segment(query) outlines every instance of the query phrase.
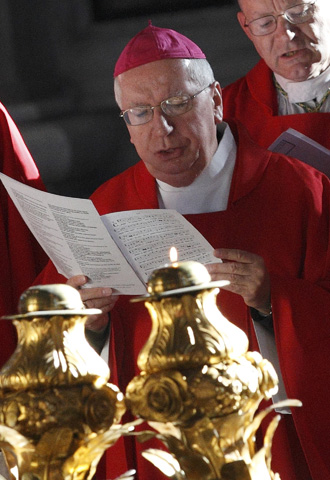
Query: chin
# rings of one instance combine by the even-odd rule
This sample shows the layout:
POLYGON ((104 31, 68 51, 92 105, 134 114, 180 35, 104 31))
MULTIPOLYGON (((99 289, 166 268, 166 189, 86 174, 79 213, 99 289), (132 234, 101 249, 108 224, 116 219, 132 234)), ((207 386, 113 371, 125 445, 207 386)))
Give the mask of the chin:
POLYGON ((298 66, 282 72, 278 72, 279 74, 288 80, 292 81, 293 82, 301 82, 317 76, 319 74, 313 74, 314 72, 311 65, 307 65, 309 66, 298 66))
POLYGON ((293 82, 297 82, 297 83, 305 81, 311 78, 312 78, 309 73, 304 74, 306 75, 294 75, 290 77, 287 77, 287 79, 292 81, 293 82))
POLYGON ((325 69, 321 63, 316 61, 315 63, 307 62, 294 65, 289 69, 287 71, 287 76, 283 75, 286 78, 295 82, 299 82, 311 79, 316 77, 320 75, 325 69))

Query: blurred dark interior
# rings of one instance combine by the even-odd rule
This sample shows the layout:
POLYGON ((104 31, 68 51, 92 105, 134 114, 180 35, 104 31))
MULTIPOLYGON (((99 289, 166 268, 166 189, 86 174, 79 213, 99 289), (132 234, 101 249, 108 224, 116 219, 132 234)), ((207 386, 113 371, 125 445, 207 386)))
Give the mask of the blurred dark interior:
POLYGON ((218 0, 205 0, 202 2, 199 0, 163 0, 160 2, 156 2, 152 0, 129 0, 125 1, 117 0, 93 0, 92 4, 94 17, 96 21, 105 21, 118 18, 136 17, 142 15, 160 13, 175 12, 185 10, 200 9, 203 4, 203 7, 210 6, 216 6, 234 4, 236 0, 223 0, 222 2, 218 0))
POLYGON ((102 182, 136 162, 137 158, 114 100, 113 89, 113 70, 117 57, 130 38, 147 25, 150 18, 155 26, 172 28, 190 37, 203 49, 214 69, 216 77, 223 86, 243 75, 257 61, 257 55, 236 21, 236 0, 210 0, 165 0, 158 2, 148 0, 0 0, 1 11, 0 22, 0 99, 15 120, 37 164, 49 192, 76 197, 88 197, 102 182))

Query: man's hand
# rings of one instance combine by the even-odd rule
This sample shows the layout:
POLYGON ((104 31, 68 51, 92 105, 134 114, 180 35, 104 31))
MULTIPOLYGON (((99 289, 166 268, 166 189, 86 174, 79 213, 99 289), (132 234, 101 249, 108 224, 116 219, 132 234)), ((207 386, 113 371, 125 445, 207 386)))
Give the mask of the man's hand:
POLYGON ((269 274, 266 268, 262 257, 255 254, 240 250, 234 249, 218 249, 213 252, 215 256, 222 259, 223 263, 210 264, 206 266, 211 276, 212 281, 221 280, 227 280, 231 283, 227 286, 222 288, 242 296, 247 306, 252 307, 264 314, 269 314, 270 310, 270 302, 271 294, 269 274))
POLYGON ((118 296, 113 294, 112 289, 107 287, 81 288, 83 286, 87 283, 88 279, 85 275, 78 275, 68 279, 67 283, 79 291, 82 301, 87 308, 97 308, 102 310, 103 314, 89 316, 86 325, 87 328, 94 331, 101 331, 105 329, 108 324, 109 320, 108 314, 116 303, 118 296))

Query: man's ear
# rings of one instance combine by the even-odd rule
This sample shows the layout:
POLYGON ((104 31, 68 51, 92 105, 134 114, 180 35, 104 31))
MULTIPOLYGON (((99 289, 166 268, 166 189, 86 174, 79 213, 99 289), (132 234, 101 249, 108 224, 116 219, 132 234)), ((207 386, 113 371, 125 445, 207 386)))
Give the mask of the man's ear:
POLYGON ((237 18, 240 25, 243 30, 250 40, 253 41, 253 36, 250 31, 248 27, 245 26, 246 20, 246 18, 243 12, 241 11, 240 10, 237 14, 237 18))
POLYGON ((223 106, 221 88, 219 82, 215 82, 214 89, 213 97, 214 109, 214 113, 215 123, 217 124, 222 122, 223 118, 223 106))

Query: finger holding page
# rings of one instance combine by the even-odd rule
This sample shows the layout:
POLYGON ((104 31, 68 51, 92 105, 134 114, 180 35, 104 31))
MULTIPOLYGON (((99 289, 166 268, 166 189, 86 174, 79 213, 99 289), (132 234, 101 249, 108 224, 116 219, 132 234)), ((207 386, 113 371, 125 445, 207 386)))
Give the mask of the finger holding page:
POLYGON ((118 295, 114 294, 112 289, 109 287, 104 287, 82 288, 88 283, 88 278, 83 275, 78 275, 68 279, 67 283, 77 289, 86 308, 97 308, 102 311, 103 315, 93 315, 89 316, 86 323, 86 327, 92 330, 102 330, 107 326, 109 319, 108 314, 112 309, 118 299, 118 295))
POLYGON ((212 281, 223 280, 228 280, 230 284, 222 288, 242 296, 247 306, 252 307, 260 312, 265 314, 269 311, 271 291, 269 274, 262 257, 252 253, 235 249, 217 249, 214 253, 216 257, 222 259, 222 263, 211 264, 206 266, 211 276, 212 281))

